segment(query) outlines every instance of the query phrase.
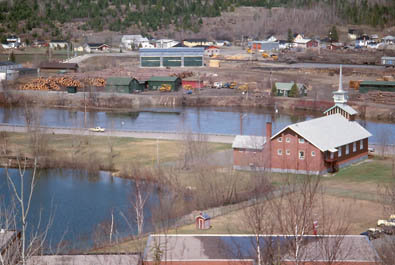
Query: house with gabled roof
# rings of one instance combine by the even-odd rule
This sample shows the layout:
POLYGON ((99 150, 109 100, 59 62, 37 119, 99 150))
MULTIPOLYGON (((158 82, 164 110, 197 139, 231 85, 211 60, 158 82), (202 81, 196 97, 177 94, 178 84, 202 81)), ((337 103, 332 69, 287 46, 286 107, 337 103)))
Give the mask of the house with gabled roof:
POLYGON ((335 105, 324 112, 325 116, 289 125, 279 131, 272 136, 271 123, 267 123, 266 134, 266 140, 262 148, 260 145, 258 157, 253 157, 251 153, 253 152, 257 153, 257 149, 251 149, 245 148, 243 154, 235 154, 240 148, 235 148, 239 136, 235 137, 234 147, 234 169, 265 170, 275 172, 305 174, 323 174, 329 172, 334 172, 341 168, 356 162, 366 159, 368 156, 368 138, 372 135, 355 120, 357 113, 351 106, 347 105, 347 92, 343 90, 342 83, 342 70, 340 68, 339 89, 333 93, 333 97, 335 105), (260 161, 259 166, 255 166, 256 161, 260 161), (249 163, 253 163, 252 166, 248 167, 249 163))

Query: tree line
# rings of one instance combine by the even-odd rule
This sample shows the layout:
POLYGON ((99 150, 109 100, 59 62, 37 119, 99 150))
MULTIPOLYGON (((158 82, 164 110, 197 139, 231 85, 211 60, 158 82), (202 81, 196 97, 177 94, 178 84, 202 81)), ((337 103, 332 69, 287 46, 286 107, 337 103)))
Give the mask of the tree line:
POLYGON ((58 0, 54 1, 48 0, 17 0, 0 2, 0 34, 20 33, 29 33, 37 35, 36 28, 43 29, 45 34, 54 37, 64 37, 60 29, 62 24, 69 22, 82 21, 83 23, 78 29, 101 31, 107 29, 114 31, 124 31, 133 25, 143 33, 166 29, 173 24, 176 30, 180 30, 198 32, 204 17, 218 17, 223 12, 232 12, 237 6, 254 6, 270 8, 277 7, 302 8, 312 8, 320 5, 331 7, 339 17, 352 24, 367 24, 373 26, 382 26, 395 23, 395 1, 387 0, 373 3, 367 0, 350 0, 346 1, 340 0, 205 0, 201 1, 193 0, 186 1, 182 0, 78 0, 58 0))

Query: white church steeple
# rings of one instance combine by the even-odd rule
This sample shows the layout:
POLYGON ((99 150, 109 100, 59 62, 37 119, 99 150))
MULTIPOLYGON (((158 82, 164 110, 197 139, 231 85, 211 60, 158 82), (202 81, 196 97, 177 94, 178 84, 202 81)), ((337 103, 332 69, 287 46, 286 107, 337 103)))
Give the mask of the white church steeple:
POLYGON ((323 113, 326 115, 340 114, 351 121, 354 121, 357 113, 352 107, 347 105, 348 96, 348 92, 343 90, 342 81, 342 67, 340 64, 339 82, 339 86, 338 90, 333 92, 333 97, 335 105, 330 108, 323 113))
POLYGON ((333 97, 335 104, 346 104, 348 99, 348 92, 347 92, 343 90, 342 79, 342 65, 340 65, 339 82, 339 87, 337 91, 333 92, 333 97))

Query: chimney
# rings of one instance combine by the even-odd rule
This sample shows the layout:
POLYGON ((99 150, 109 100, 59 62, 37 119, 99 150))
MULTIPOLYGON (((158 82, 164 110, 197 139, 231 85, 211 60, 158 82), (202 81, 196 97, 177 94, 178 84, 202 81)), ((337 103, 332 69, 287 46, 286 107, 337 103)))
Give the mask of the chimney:
POLYGON ((269 142, 269 141, 272 136, 272 124, 271 122, 267 122, 266 125, 266 141, 269 142))

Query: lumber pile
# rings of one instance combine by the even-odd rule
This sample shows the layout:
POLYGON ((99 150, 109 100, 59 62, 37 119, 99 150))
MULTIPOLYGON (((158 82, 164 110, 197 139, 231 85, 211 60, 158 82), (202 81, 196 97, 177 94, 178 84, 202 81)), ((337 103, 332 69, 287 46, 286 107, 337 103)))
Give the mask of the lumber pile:
POLYGON ((371 102, 379 104, 395 105, 395 93, 393 92, 379 91, 369 91, 368 93, 362 94, 356 94, 353 98, 354 101, 367 102, 371 102))
POLYGON ((87 84, 93 86, 100 87, 104 87, 106 82, 103 78, 86 78, 82 81, 68 77, 56 77, 42 78, 42 77, 33 80, 25 84, 20 87, 21 90, 39 90, 46 91, 51 90, 58 91, 62 89, 62 88, 71 87, 83 88, 87 84))

